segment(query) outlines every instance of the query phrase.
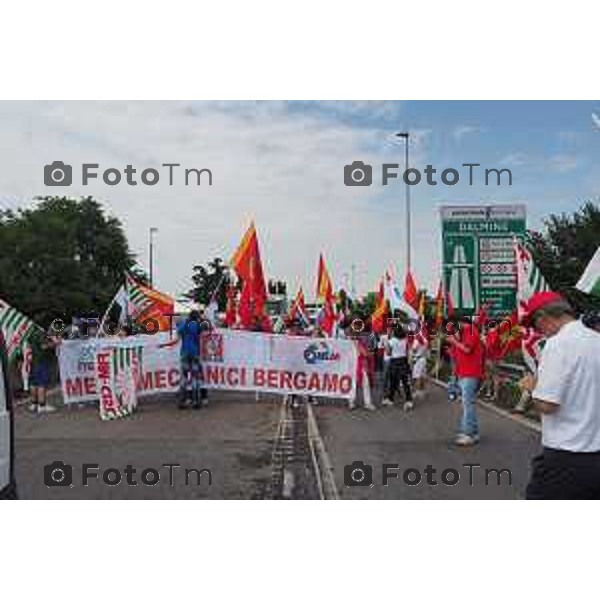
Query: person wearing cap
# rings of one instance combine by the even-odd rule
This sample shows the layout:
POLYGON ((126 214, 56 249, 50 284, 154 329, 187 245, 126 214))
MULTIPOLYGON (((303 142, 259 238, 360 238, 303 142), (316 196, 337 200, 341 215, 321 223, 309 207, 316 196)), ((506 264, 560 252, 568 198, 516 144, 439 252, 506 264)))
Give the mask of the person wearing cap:
POLYGON ((542 417, 542 453, 533 460, 531 477, 526 491, 527 499, 600 499, 600 335, 575 318, 573 308, 560 294, 553 292, 540 292, 532 296, 526 306, 522 320, 523 326, 533 326, 536 331, 547 338, 540 360, 536 381, 531 383, 533 400, 542 417))

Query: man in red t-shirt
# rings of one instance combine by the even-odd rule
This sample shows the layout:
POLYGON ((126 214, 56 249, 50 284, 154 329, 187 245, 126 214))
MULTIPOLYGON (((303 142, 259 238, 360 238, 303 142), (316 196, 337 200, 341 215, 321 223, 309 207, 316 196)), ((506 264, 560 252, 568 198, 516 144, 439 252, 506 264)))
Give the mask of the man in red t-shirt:
POLYGON ((462 416, 459 426, 459 432, 454 443, 460 446, 470 446, 478 442, 480 438, 479 431, 479 423, 475 404, 476 396, 482 381, 484 372, 484 349, 478 328, 468 319, 462 319, 458 332, 448 337, 448 341, 451 346, 455 372, 461 392, 462 408, 462 416))

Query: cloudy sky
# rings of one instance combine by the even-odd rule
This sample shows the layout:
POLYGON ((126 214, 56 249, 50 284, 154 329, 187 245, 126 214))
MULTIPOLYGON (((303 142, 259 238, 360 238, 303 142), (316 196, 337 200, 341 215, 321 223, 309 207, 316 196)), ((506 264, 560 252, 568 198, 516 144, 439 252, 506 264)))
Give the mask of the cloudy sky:
POLYGON ((381 274, 390 267, 399 275, 404 273, 404 186, 396 180, 386 187, 380 185, 381 162, 403 162, 403 146, 393 139, 394 131, 411 131, 411 163, 421 169, 430 164, 439 171, 451 167, 461 170, 461 180, 456 186, 413 186, 413 266, 419 284, 434 288, 439 276, 440 239, 439 206, 445 203, 522 202, 527 206, 530 227, 539 227, 548 213, 576 210, 586 199, 600 197, 600 132, 591 115, 600 112, 600 102, 394 102, 390 101, 312 102, 0 102, 0 205, 13 208, 29 205, 33 196, 53 193, 93 196, 124 223, 129 242, 143 268, 147 267, 148 228, 158 227, 154 283, 163 290, 177 295, 190 288, 191 266, 218 256, 229 259, 251 219, 256 220, 267 276, 289 280, 292 289, 302 283, 310 298, 314 290, 318 255, 323 251, 336 285, 348 285, 353 264, 358 293, 374 289, 381 274), (101 180, 81 186, 82 162, 99 163, 101 171, 112 166, 123 170, 129 163, 138 170, 159 167, 163 176, 156 186, 107 185, 101 180), (184 186, 181 177, 171 187, 161 163, 180 163, 182 168, 210 168, 214 185, 184 186), (483 168, 511 168, 514 185, 485 186, 481 177, 470 187, 463 163, 480 163, 483 168), (44 186, 43 165, 58 159, 74 165, 74 184, 69 188, 44 186), (356 159, 374 165, 374 184, 369 187, 345 187, 342 168, 356 159))

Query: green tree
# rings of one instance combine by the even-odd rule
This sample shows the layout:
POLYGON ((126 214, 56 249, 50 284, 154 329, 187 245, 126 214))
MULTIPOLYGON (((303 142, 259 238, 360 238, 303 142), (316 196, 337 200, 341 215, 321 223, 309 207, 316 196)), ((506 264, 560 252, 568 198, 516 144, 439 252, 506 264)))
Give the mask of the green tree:
POLYGON ((124 270, 133 268, 135 261, 131 253, 120 221, 104 214, 102 207, 90 197, 78 199, 48 196, 35 198, 35 206, 26 209, 0 211, 0 296, 43 326, 47 326, 53 319, 59 317, 69 319, 76 315, 102 315, 122 281, 124 270))
POLYGON ((545 228, 543 232, 528 231, 528 240, 535 263, 540 269, 551 289, 563 293, 578 309, 600 308, 600 301, 573 288, 600 244, 600 203, 589 201, 577 211, 571 214, 552 215, 544 221, 545 228))
POLYGON ((225 311, 227 302, 227 289, 231 280, 230 270, 226 263, 222 259, 217 257, 210 261, 205 265, 200 264, 193 267, 193 272, 192 279, 194 287, 184 295, 195 302, 207 305, 210 301, 215 293, 219 311, 225 311))
POLYGON ((352 312, 363 320, 367 320, 373 313, 376 309, 377 305, 378 292, 374 291, 370 291, 361 299, 356 301, 352 306, 352 312))
POLYGON ((352 302, 348 294, 344 288, 340 288, 338 295, 338 309, 348 313, 352 307, 352 302))

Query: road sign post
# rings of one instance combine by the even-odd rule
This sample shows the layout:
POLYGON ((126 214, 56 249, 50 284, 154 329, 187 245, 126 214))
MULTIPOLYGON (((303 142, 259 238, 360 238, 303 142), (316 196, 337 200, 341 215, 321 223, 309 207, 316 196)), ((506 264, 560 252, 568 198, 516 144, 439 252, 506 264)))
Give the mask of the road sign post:
POLYGON ((514 236, 523 241, 526 230, 526 213, 524 205, 499 205, 441 206, 442 235, 443 277, 446 288, 450 294, 457 313, 469 316, 477 313, 483 304, 489 306, 488 314, 497 317, 509 315, 516 308, 516 267, 512 245, 514 236))

